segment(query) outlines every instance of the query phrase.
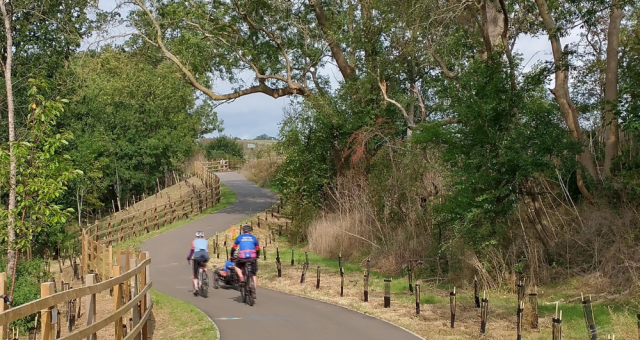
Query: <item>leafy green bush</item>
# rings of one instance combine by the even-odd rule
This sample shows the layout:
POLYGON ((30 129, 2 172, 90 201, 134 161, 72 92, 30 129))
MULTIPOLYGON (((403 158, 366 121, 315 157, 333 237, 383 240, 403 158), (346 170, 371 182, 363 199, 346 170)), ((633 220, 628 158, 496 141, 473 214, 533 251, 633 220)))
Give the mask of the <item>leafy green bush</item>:
POLYGON ((243 148, 234 138, 224 135, 214 139, 203 147, 205 151, 207 159, 232 158, 244 158, 244 152, 243 148))
MULTIPOLYGON (((40 283, 46 281, 50 274, 44 268, 44 260, 39 258, 26 261, 19 261, 16 270, 16 280, 12 306, 15 307, 25 304, 40 298, 40 283)), ((16 321, 11 324, 11 327, 16 327, 23 331, 35 327, 35 318, 36 314, 32 315, 16 321)), ((6 271, 6 258, 0 259, 0 272, 6 271)), ((9 284, 8 290, 11 290, 11 280, 10 273, 7 273, 9 284)))

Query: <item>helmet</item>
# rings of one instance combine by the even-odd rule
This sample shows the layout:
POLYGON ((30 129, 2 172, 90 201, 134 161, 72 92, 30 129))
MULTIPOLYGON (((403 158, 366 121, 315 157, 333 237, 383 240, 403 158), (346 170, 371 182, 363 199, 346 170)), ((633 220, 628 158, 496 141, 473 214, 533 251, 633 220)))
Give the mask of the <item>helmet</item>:
POLYGON ((242 232, 245 233, 250 233, 253 229, 251 225, 247 224, 246 224, 242 226, 242 232))
POLYGON ((200 231, 197 231, 195 235, 197 237, 204 237, 204 232, 200 231))

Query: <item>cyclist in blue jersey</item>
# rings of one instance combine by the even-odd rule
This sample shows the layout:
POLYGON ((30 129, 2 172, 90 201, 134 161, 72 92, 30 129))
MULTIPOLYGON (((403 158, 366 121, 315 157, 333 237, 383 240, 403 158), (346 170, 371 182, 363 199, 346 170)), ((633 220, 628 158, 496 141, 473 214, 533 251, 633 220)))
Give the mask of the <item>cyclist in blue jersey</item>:
POLYGON ((192 242, 190 252, 186 260, 190 261, 193 257, 193 273, 194 291, 194 295, 197 295, 198 289, 198 271, 201 266, 207 263, 210 258, 208 251, 208 241, 204 238, 204 234, 201 230, 195 233, 196 238, 192 242))
POLYGON ((246 224, 242 226, 242 233, 236 239, 232 247, 230 256, 233 257, 237 249, 238 252, 235 269, 241 284, 244 280, 242 269, 245 267, 246 263, 252 263, 253 273, 255 277, 254 284, 254 295, 257 290, 257 270, 258 272, 257 259, 260 254, 260 247, 257 238, 251 234, 252 227, 246 224))

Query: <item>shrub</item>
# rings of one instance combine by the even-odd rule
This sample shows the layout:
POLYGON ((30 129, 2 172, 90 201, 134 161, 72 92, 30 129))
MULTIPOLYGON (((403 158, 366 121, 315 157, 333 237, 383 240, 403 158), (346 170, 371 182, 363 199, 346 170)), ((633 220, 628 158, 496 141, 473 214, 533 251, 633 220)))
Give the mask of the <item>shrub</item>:
POLYGON ((204 146, 205 153, 208 159, 231 158, 244 158, 244 153, 243 148, 234 138, 226 136, 221 136, 216 138, 204 146))

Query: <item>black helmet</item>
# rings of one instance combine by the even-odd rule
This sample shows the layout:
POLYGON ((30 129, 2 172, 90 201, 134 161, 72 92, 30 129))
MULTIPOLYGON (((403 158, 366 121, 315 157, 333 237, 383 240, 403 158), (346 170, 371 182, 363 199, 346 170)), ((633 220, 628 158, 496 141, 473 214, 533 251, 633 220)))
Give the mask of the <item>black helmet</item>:
POLYGON ((248 233, 252 232, 253 229, 251 225, 247 224, 246 224, 242 226, 242 232, 244 233, 248 233))

